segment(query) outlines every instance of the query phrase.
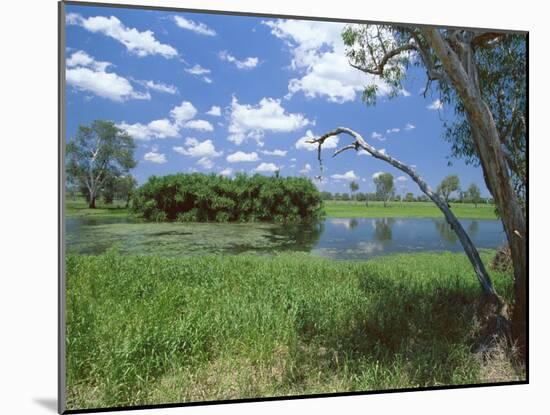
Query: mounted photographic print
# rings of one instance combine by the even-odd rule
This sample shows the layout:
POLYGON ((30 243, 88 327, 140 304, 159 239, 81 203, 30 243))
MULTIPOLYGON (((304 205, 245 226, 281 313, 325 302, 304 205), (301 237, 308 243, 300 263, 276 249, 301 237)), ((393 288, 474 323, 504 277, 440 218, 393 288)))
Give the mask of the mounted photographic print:
POLYGON ((60 5, 60 347, 59 412, 66 412, 296 398, 527 383, 528 236, 527 232, 528 32, 289 16, 279 16, 62 1, 60 5))

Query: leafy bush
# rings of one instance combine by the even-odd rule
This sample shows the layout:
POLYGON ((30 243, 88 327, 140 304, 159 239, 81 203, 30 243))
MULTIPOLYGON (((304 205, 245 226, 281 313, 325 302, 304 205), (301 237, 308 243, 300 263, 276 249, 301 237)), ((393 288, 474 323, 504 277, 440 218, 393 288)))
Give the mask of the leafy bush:
POLYGON ((321 214, 322 201, 321 195, 310 179, 299 177, 268 177, 260 175, 248 176, 242 173, 232 179, 220 176, 195 173, 196 174, 178 174, 159 177, 153 176, 137 190, 133 198, 132 205, 133 211, 150 221, 208 221, 219 222, 238 221, 242 222, 259 221, 291 222, 317 219, 321 214))

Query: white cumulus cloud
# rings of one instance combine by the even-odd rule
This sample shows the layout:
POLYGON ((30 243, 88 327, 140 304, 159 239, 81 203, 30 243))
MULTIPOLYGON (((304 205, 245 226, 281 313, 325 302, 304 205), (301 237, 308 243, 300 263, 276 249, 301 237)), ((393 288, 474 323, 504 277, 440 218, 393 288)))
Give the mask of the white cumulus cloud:
POLYGON ((331 178, 335 180, 339 180, 352 181, 357 180, 360 178, 353 172, 355 171, 351 170, 343 174, 335 174, 331 175, 331 178))
POLYGON ((254 169, 254 171, 259 172, 263 172, 267 173, 271 172, 271 173, 281 169, 276 164, 272 163, 266 163, 264 162, 260 164, 254 169))
POLYGON ((171 120, 166 118, 151 121, 147 124, 138 123, 130 124, 124 121, 117 124, 117 126, 130 134, 134 139, 141 140, 149 140, 157 138, 168 138, 179 137, 180 128, 182 127, 185 122, 191 119, 196 115, 197 111, 193 105, 187 101, 183 101, 181 104, 173 108, 170 113, 171 120))
POLYGON ((192 137, 188 137, 185 141, 185 147, 177 146, 173 147, 174 151, 180 154, 196 158, 215 158, 220 156, 224 153, 221 151, 216 151, 215 146, 210 139, 202 141, 202 142, 192 137))
POLYGON ((304 168, 299 171, 299 173, 304 174, 305 174, 309 173, 312 169, 311 165, 308 163, 307 162, 304 166, 304 168))
POLYGON ((199 119, 195 120, 192 120, 185 123, 184 126, 186 128, 193 129, 201 131, 209 132, 214 130, 214 129, 211 123, 205 120, 199 119))
POLYGON ((97 61, 92 57, 83 51, 76 51, 67 59, 66 66, 66 78, 67 84, 78 90, 90 92, 98 96, 118 102, 122 102, 131 99, 136 99, 147 100, 151 98, 149 93, 136 91, 129 80, 113 72, 106 71, 111 64, 108 62, 97 61))
POLYGON ((211 71, 209 69, 205 68, 198 64, 195 64, 193 67, 185 69, 185 72, 189 73, 193 75, 202 75, 209 74, 211 71))
POLYGON ((178 93, 178 89, 174 85, 166 84, 160 82, 156 82, 150 80, 146 81, 135 81, 142 85, 148 89, 153 90, 158 92, 167 93, 173 95, 178 93))
POLYGON ((180 105, 173 108, 170 113, 171 116, 178 125, 180 125, 189 120, 195 117, 197 111, 193 104, 187 101, 183 101, 180 105))
POLYGON ((259 160, 258 154, 256 152, 246 153, 241 151, 237 151, 237 152, 231 154, 226 157, 226 159, 229 163, 246 162, 254 162, 259 160))
POLYGON ((204 157, 203 157, 196 162, 196 164, 207 170, 212 169, 214 165, 214 163, 211 159, 204 157))
POLYGON ((287 155, 287 151, 285 150, 276 149, 271 151, 269 150, 263 150, 259 152, 265 155, 272 156, 284 157, 287 155))
POLYGON ((240 105, 234 96, 231 104, 230 123, 228 130, 229 133, 228 140, 238 145, 242 144, 250 139, 254 139, 258 144, 263 145, 263 138, 265 131, 276 133, 291 132, 313 123, 303 115, 298 113, 287 113, 281 105, 280 100, 269 98, 262 98, 257 105, 240 105))
POLYGON ((184 29, 189 30, 201 35, 210 36, 216 36, 216 32, 203 23, 194 21, 181 16, 174 16, 174 20, 178 27, 184 29))
POLYGON ((416 127, 415 125, 411 123, 408 123, 406 124, 404 129, 407 131, 409 131, 415 129, 416 127))
POLYGON ((258 64, 260 60, 256 57, 248 57, 242 60, 237 59, 226 51, 222 51, 219 53, 219 57, 221 60, 229 62, 233 64, 239 69, 254 69, 258 64))
POLYGON ((106 17, 102 16, 97 16, 86 18, 71 12, 66 20, 68 24, 80 26, 93 33, 100 33, 116 40, 125 46, 128 51, 135 54, 140 57, 157 54, 167 58, 172 58, 178 55, 177 50, 169 45, 160 43, 155 37, 151 30, 146 30, 141 32, 135 28, 128 28, 115 16, 106 17))
POLYGON ((221 116, 221 108, 218 106, 212 106, 208 112, 205 113, 212 116, 221 116))
POLYGON ((159 153, 157 148, 153 147, 150 152, 145 153, 143 158, 146 161, 158 164, 163 164, 167 162, 167 160, 165 154, 161 153, 159 153))
MULTIPOLYGON (((326 97, 330 102, 341 103, 355 100, 357 95, 363 91, 366 85, 377 85, 377 95, 384 96, 390 92, 388 85, 377 76, 369 75, 351 67, 345 54, 345 47, 341 35, 345 24, 341 23, 292 20, 278 20, 266 21, 262 22, 271 28, 271 33, 285 42, 291 52, 292 58, 290 67, 299 73, 299 77, 294 78, 289 81, 287 99, 298 92, 302 92, 307 98, 326 97)), ((390 37, 390 33, 386 31, 381 34, 385 37, 390 37)))

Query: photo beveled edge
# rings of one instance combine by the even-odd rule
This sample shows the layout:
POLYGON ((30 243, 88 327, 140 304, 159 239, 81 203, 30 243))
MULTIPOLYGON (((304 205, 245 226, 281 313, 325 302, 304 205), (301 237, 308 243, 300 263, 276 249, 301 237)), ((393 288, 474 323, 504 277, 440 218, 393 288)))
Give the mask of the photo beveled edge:
POLYGON ((65 249, 65 170, 66 122, 66 100, 65 53, 66 45, 65 30, 66 26, 65 19, 65 2, 61 1, 58 5, 58 80, 58 161, 58 250, 59 254, 58 263, 58 379, 57 384, 58 390, 57 403, 58 413, 64 413, 66 409, 66 320, 65 316, 66 306, 65 249))
POLYGON ((349 19, 249 12, 243 12, 144 5, 139 5, 63 0, 58 2, 58 156, 58 267, 59 272, 58 287, 58 414, 71 414, 172 408, 244 403, 355 396, 397 393, 461 389, 500 386, 523 385, 529 384, 529 278, 526 283, 527 309, 526 335, 527 343, 525 361, 525 380, 487 383, 379 390, 265 397, 158 404, 93 408, 66 410, 66 401, 65 304, 66 299, 65 284, 65 227, 64 223, 65 173, 64 169, 66 132, 65 119, 66 105, 65 50, 66 46, 65 29, 65 5, 80 6, 179 12, 249 17, 283 18, 287 19, 346 23, 399 25, 404 24, 417 27, 460 28, 472 30, 487 30, 526 35, 526 144, 527 182, 526 186, 527 264, 527 273, 529 277, 529 118, 529 30, 516 30, 462 26, 458 26, 349 19))

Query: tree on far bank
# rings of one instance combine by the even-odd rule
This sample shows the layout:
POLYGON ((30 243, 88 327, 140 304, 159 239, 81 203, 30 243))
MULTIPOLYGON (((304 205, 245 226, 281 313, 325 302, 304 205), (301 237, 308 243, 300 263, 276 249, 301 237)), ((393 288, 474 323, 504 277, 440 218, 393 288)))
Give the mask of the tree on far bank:
POLYGON ((376 187, 376 194, 379 199, 383 201, 384 208, 387 204, 394 194, 395 189, 394 184, 394 179, 392 173, 380 173, 374 177, 374 183, 376 187))
POLYGON ((405 201, 408 202, 413 202, 414 200, 414 196, 412 192, 407 192, 409 193, 406 193, 405 197, 405 201))
POLYGON ((439 193, 448 204, 450 196, 453 192, 459 191, 460 187, 460 183, 458 175, 447 175, 441 182, 438 186, 436 192, 439 193))
POLYGON ((349 185, 352 195, 351 197, 353 201, 353 196, 355 192, 359 189, 359 184, 355 181, 351 181, 349 185))
POLYGON ((78 183, 79 187, 86 197, 90 208, 96 208, 96 200, 107 181, 116 179, 126 175, 137 163, 134 158, 135 143, 131 136, 124 131, 116 127, 112 121, 95 120, 90 126, 79 126, 76 136, 68 142, 66 149, 66 167, 67 177, 70 182, 78 183))
POLYGON ((106 180, 102 193, 105 204, 111 204, 116 199, 123 200, 125 203, 125 207, 128 207, 132 196, 137 186, 137 180, 130 174, 129 174, 118 177, 112 177, 106 180))
POLYGON ((471 183, 467 190, 467 196, 471 203, 475 203, 474 204, 477 209, 477 204, 481 202, 481 193, 479 188, 475 183, 471 183))

